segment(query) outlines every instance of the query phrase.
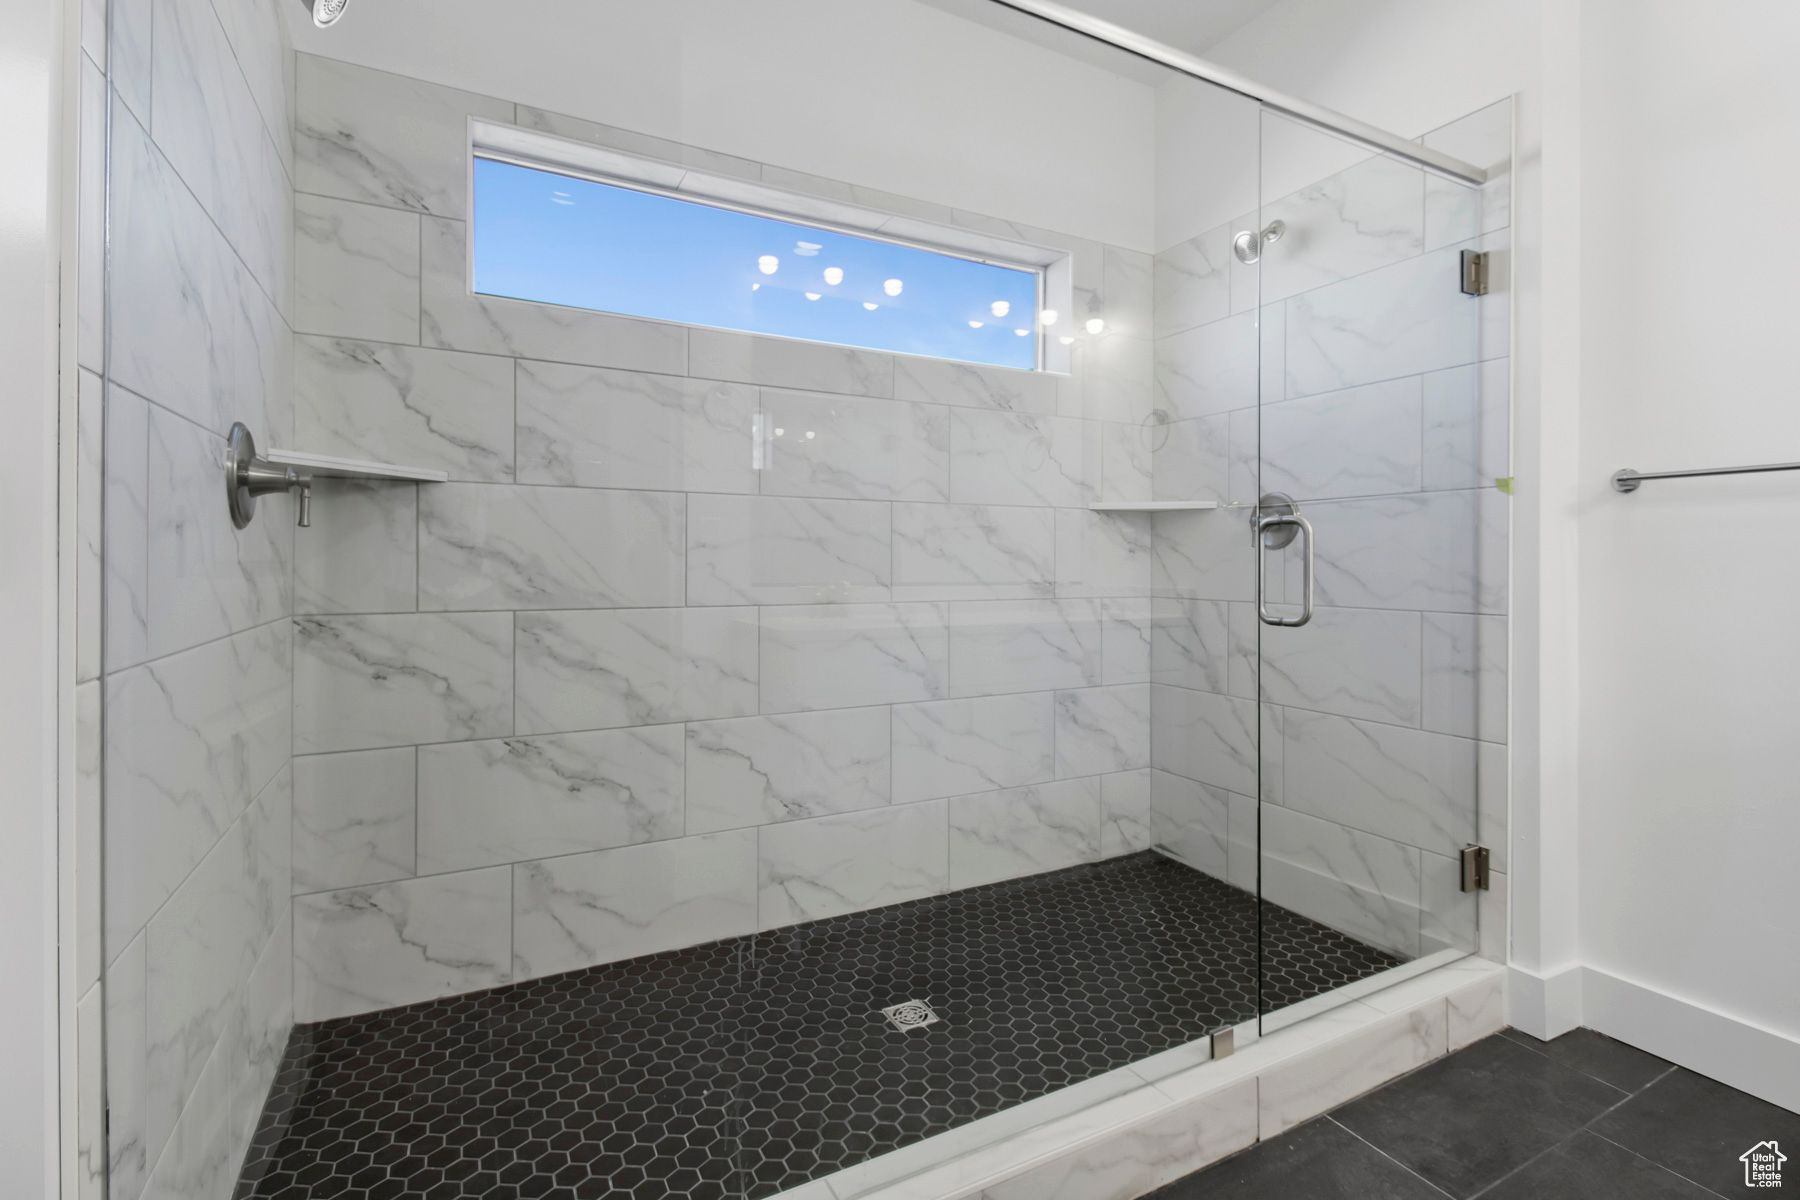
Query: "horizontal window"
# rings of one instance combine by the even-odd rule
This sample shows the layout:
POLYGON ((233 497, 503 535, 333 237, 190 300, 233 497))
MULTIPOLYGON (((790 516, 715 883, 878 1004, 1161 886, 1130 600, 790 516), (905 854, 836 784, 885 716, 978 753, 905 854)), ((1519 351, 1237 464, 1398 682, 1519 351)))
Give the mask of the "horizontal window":
POLYGON ((1040 367, 1038 317, 1043 272, 1035 267, 992 262, 914 244, 883 239, 479 156, 474 162, 473 287, 477 293, 674 322, 1016 368, 1040 367))

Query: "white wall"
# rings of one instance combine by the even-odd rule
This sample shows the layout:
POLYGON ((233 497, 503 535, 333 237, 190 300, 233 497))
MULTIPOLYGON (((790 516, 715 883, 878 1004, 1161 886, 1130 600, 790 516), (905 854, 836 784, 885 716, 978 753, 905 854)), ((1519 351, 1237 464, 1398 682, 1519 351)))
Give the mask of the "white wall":
POLYGON ((58 1050, 55 965, 57 552, 57 310, 60 215, 63 4, 55 0, 13 5, 0 32, 0 102, 8 115, 0 139, 7 170, 0 177, 0 368, 5 372, 8 435, 0 445, 0 541, 7 565, 0 586, 0 654, 9 666, 0 685, 0 754, 6 764, 6 787, 0 794, 0 911, 7 915, 0 928, 0 1060, 8 1063, 8 1085, 0 1095, 0 1175, 8 1195, 43 1198, 52 1194, 57 1106, 55 1083, 58 1050))
POLYGON ((1792 598, 1800 586, 1800 477, 1664 482, 1623 497, 1606 486, 1613 471, 1800 459, 1800 405, 1793 374, 1793 331, 1800 318, 1788 253, 1800 168, 1793 153, 1800 87, 1789 66, 1800 49, 1800 11, 1779 0, 1742 0, 1729 22, 1684 6, 1589 0, 1582 33, 1584 157, 1581 247, 1584 290, 1581 426, 1581 953, 1586 966, 1790 1038, 1742 1064, 1742 1083, 1800 1108, 1800 876, 1791 865, 1800 834, 1800 713, 1794 701, 1800 649, 1792 598))
POLYGON ((295 22, 298 49, 787 167, 1151 252, 1154 98, 1151 87, 910 0, 661 0, 654 4, 573 4, 565 0, 514 0, 497 20, 495 6, 475 0, 363 0, 328 32, 295 22))

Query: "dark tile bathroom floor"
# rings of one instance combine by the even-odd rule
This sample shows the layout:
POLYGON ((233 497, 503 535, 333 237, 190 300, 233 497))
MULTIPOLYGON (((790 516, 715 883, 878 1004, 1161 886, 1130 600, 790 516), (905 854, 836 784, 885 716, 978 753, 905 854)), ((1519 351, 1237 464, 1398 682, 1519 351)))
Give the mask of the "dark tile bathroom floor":
POLYGON ((1157 1192, 1150 1200, 1570 1200, 1706 1200, 1769 1191, 1746 1187, 1741 1155, 1763 1141, 1800 1146, 1800 1116, 1591 1031, 1577 1030, 1548 1043, 1509 1029, 1157 1192))
MULTIPOLYGON (((1251 895, 1150 852, 419 1005, 296 1029, 244 1167, 237 1200, 397 1200, 421 1197, 764 1197, 1203 1036, 1257 1013, 1258 904, 1251 895), (879 1011, 911 1000, 929 1005, 938 1022, 902 1032, 879 1011)), ((1398 960, 1285 910, 1263 904, 1264 1006, 1271 1010, 1397 965, 1398 960)))

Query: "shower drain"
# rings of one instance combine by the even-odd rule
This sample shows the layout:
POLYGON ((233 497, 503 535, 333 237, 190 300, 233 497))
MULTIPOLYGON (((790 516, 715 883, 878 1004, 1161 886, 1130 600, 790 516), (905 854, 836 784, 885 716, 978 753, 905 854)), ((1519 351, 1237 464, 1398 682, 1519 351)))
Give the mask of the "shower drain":
POLYGON ((881 1010, 882 1014, 894 1027, 903 1031, 908 1031, 938 1023, 940 1019, 927 1003, 915 1000, 901 1003, 881 1010))

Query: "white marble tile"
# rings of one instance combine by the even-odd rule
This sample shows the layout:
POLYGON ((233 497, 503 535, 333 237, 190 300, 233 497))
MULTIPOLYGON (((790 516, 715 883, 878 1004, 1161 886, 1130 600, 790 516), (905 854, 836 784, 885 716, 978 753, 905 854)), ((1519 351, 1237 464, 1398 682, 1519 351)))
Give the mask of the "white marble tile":
POLYGON ((1426 247, 1435 248, 1505 228, 1511 220, 1512 101, 1502 100, 1434 131, 1420 139, 1423 144, 1490 170, 1489 182, 1478 189, 1433 175, 1426 178, 1426 247))
POLYGON ((1146 683, 1057 692, 1055 716, 1056 768, 1059 778, 1094 776, 1149 767, 1150 757, 1150 688, 1146 683))
POLYGON ((1466 893, 1461 890, 1460 859, 1424 850, 1421 854, 1421 895, 1419 917, 1419 954, 1426 955, 1443 952, 1475 954, 1479 947, 1479 893, 1466 893))
POLYGON ((294 610, 302 614, 407 612, 417 608, 418 528, 418 485, 380 481, 317 478, 313 485, 314 501, 311 527, 295 532, 294 610))
POLYGON ((1160 430, 1161 438, 1154 453, 1153 466, 1153 495, 1157 500, 1223 500, 1231 498, 1230 473, 1230 435, 1235 414, 1220 413, 1213 416, 1171 421, 1160 430))
POLYGON ((476 484, 444 484, 425 487, 420 493, 418 545, 419 605, 422 610, 505 610, 668 606, 683 602, 686 498, 680 494, 476 484))
POLYGON ((1264 406, 1261 411, 1261 484, 1264 490, 1284 492, 1301 501, 1418 491, 1421 485, 1421 383, 1414 377, 1264 406))
MULTIPOLYGON (((288 496, 264 496, 258 502, 258 520, 240 531, 220 515, 219 468, 226 450, 222 438, 160 408, 150 409, 148 429, 148 653, 161 656, 285 616, 292 610, 293 506, 288 496)), ((121 519, 134 521, 129 507, 121 519)))
MULTIPOLYGON (((1506 600, 1505 556, 1509 521, 1505 496, 1495 491, 1458 491, 1318 502, 1305 509, 1315 529, 1316 595, 1318 604, 1346 607, 1432 610, 1448 612, 1504 612, 1506 600)), ((1288 555, 1288 595, 1298 595, 1299 557, 1288 555)))
POLYGON ((266 0, 214 7, 266 130, 285 163, 292 167, 292 95, 294 80, 294 56, 281 5, 266 0))
POLYGON ((1097 778, 1066 780, 949 799, 949 859, 951 887, 958 889, 1095 861, 1100 855, 1101 827, 1101 784, 1097 778))
POLYGON ((1286 391, 1290 398, 1339 390, 1379 380, 1429 372, 1480 360, 1482 308, 1474 299, 1446 293, 1444 279, 1456 279, 1456 249, 1433 252, 1293 297, 1286 302, 1286 391))
POLYGON ((165 0, 157 5, 151 47, 152 132, 159 146, 277 306, 285 309, 292 255, 290 217, 293 196, 277 145, 264 125, 240 65, 209 0, 165 0))
POLYGON ((1440 1003, 1418 1011, 1393 1015, 1349 1034, 1314 1053, 1273 1065, 1258 1074, 1260 1135, 1264 1140, 1446 1053, 1447 1029, 1444 1006, 1440 1003))
POLYGON ((296 444, 310 452, 444 470, 454 480, 501 482, 513 478, 513 363, 494 357, 338 339, 300 337, 295 345, 295 398, 296 444))
POLYGON ((1098 685, 1101 674, 1101 609, 1091 600, 958 601, 949 607, 950 696, 971 696, 1098 685))
POLYGON ((979 1155, 1003 1155, 1016 1139, 1032 1137, 1043 1126, 1077 1115, 1124 1094, 1143 1091, 1140 1080, 1128 1070, 1117 1069, 1018 1104, 836 1172, 816 1183, 830 1185, 826 1195, 815 1197, 808 1193, 781 1192, 778 1200, 849 1200, 872 1195, 887 1196, 886 1187, 901 1186, 922 1172, 941 1170, 943 1165, 979 1155))
POLYGON ((1111 598, 1100 601, 1101 617, 1102 667, 1101 683, 1106 685, 1147 682, 1152 678, 1152 626, 1154 601, 1146 598, 1111 598))
POLYGON ((1054 707, 1051 693, 1034 693, 894 706, 893 713, 893 799, 898 803, 1049 781, 1054 777, 1054 707))
POLYGON ((226 1113, 231 1153, 217 1157, 220 1194, 229 1194, 239 1180, 239 1152, 248 1145, 257 1129, 264 1104, 281 1066, 294 1023, 292 922, 284 913, 251 975, 237 996, 234 1027, 215 1055, 228 1050, 230 1102, 226 1113))
POLYGON ((756 930, 757 833, 744 829, 521 864, 514 867, 515 976, 525 979, 751 933, 756 930))
MULTIPOLYGON (((104 73, 88 55, 79 64, 80 83, 76 204, 77 235, 76 256, 76 353, 78 365, 96 373, 105 370, 105 329, 106 177, 109 149, 105 132, 110 93, 104 73)), ((102 0, 85 0, 90 5, 102 0)))
POLYGON ((420 219, 417 214, 302 193, 295 201, 296 283, 295 324, 302 333, 415 345, 420 341, 420 219))
POLYGON ((570 854, 677 837, 684 833, 682 730, 676 725, 636 729, 489 740, 419 747, 418 754, 418 862, 420 873, 442 872, 570 854))
POLYGON ((1137 1123, 1091 1140, 981 1189, 982 1200, 1132 1200, 1256 1143, 1258 1124, 1257 1083, 1244 1078, 1137 1123))
POLYGON ((1510 779, 1510 754, 1507 746, 1483 742, 1477 746, 1477 812, 1478 831, 1476 841, 1490 849, 1492 872, 1504 872, 1509 869, 1510 779))
POLYGON ((1259 394, 1259 333, 1256 312, 1248 312, 1207 324, 1158 340, 1155 346, 1155 406, 1178 419, 1202 417, 1257 405, 1259 394))
POLYGON ((1283 716, 1283 805, 1396 841, 1452 855, 1476 838, 1477 743, 1460 738, 1290 709, 1283 716))
POLYGON ((1151 651, 1151 677, 1155 682, 1201 691, 1224 693, 1228 690, 1231 647, 1229 623, 1230 605, 1223 601, 1158 598, 1154 600, 1151 651))
POLYGON ((1256 595, 1256 548, 1240 515, 1222 510, 1157 514, 1153 550, 1153 587, 1158 595, 1223 600, 1252 601, 1256 595))
POLYGON ((462 221, 423 217, 421 232, 421 340, 425 346, 506 356, 681 375, 688 363, 688 332, 686 327, 577 309, 471 293, 468 281, 466 227, 462 221))
POLYGON ((1060 597, 1148 597, 1151 591, 1153 574, 1152 516, 1142 513, 1097 513, 1082 509, 1057 509, 1056 514, 1056 591, 1060 597))
POLYGON ((1260 878, 1260 823, 1259 800, 1227 792, 1227 882, 1253 894, 1258 890, 1260 878))
POLYGON ((1155 303, 1154 258, 1147 253, 1113 245, 1102 247, 1102 285, 1100 297, 1109 331, 1140 339, 1154 337, 1152 316, 1155 303))
POLYGON ((1043 372, 1005 369, 908 355, 894 358, 894 397, 901 400, 1049 416, 1056 411, 1056 377, 1043 372))
POLYGON ((112 128, 110 297, 115 311, 133 315, 110 328, 110 380, 192 420, 204 429, 223 431, 232 420, 243 420, 259 432, 284 430, 291 384, 291 337, 281 316, 178 175, 131 116, 116 105, 112 128))
POLYGON ((1485 979, 1467 984, 1446 996, 1448 1027, 1448 1051, 1453 1053, 1507 1027, 1505 980, 1504 973, 1496 972, 1485 979))
POLYGON ((1152 777, 1149 768, 1106 775, 1101 778, 1102 795, 1101 856, 1108 858, 1149 849, 1154 843, 1151 795, 1152 777))
POLYGON ((103 684, 97 679, 78 684, 74 690, 74 729, 73 811, 70 856, 73 869, 73 939, 74 987, 83 991, 100 980, 107 952, 102 909, 103 843, 102 748, 103 684))
POLYGON ((717 174, 754 180, 763 178, 763 166, 753 161, 623 129, 520 104, 515 121, 522 127, 553 134, 559 137, 619 151, 636 156, 652 158, 717 174))
POLYGON ((408 878, 415 873, 416 791, 414 747, 402 747, 319 756, 301 756, 294 759, 293 878, 297 894, 408 878))
POLYGON ((1423 488, 1434 490, 1487 487, 1510 474, 1510 360, 1499 358, 1423 376, 1424 435, 1423 442, 1423 488))
POLYGON ((106 1200, 107 1170, 105 1141, 107 1136, 104 1009, 107 988, 90 984, 75 1005, 75 1053, 73 1084, 75 1099, 75 1161, 62 1194, 80 1200, 106 1200))
POLYGON ((1251 701, 1159 684, 1151 686, 1152 764, 1162 770, 1244 795, 1257 795, 1259 732, 1257 706, 1251 701))
POLYGON ((1220 879, 1229 879, 1228 835, 1229 831, 1229 792, 1154 769, 1151 774, 1151 831, 1153 844, 1193 868, 1220 879))
POLYGON ((764 929, 897 903, 942 892, 949 884, 946 801, 936 800, 766 826, 759 831, 758 926, 764 929))
POLYGON ((511 731, 513 712, 513 633, 510 613, 308 617, 294 621, 294 750, 309 753, 500 736, 511 731))
POLYGON ((298 897, 294 901, 295 1017, 304 1024, 493 987, 510 980, 512 951, 512 867, 494 867, 298 897))
POLYGON ((686 828, 692 834, 808 818, 886 805, 890 796, 890 710, 873 707, 692 723, 686 727, 686 828))
POLYGON ((946 407, 883 400, 766 389, 760 395, 764 444, 760 483, 762 494, 874 500, 948 500, 951 484, 951 418, 946 407))
POLYGON ((856 396, 890 397, 894 395, 895 359, 890 355, 854 348, 698 328, 692 332, 687 372, 694 377, 856 396))
POLYGON ((239 996, 271 936, 287 917, 290 891, 291 781, 284 770, 224 834, 147 925, 145 933, 146 1133, 152 1156, 167 1139, 208 1058, 226 1033, 239 996))
POLYGON ((753 450, 757 389, 740 385, 551 363, 518 363, 518 476, 521 482, 580 486, 746 493, 758 490, 753 450))
POLYGON ((761 709, 765 713, 937 699, 947 695, 951 633, 945 604, 910 603, 906 604, 823 605, 764 608, 761 614, 761 709))
POLYGON ((1509 926, 1509 875, 1499 871, 1491 871, 1489 890, 1478 894, 1479 953, 1482 957, 1495 961, 1506 961, 1512 945, 1509 926))
POLYGON ((896 600, 1000 599, 1049 596, 1054 588, 1056 554, 1055 513, 1044 508, 951 504, 900 503, 893 506, 893 589, 896 600))
POLYGON ((1156 424, 1130 424, 1115 422, 1101 422, 1101 465, 1100 500, 1109 502, 1140 501, 1154 498, 1154 457, 1161 430, 1156 424))
POLYGON ((1100 424, 1090 421, 958 409, 950 412, 949 498, 960 503, 1003 505, 1044 505, 1083 507, 1095 501, 1099 493, 1101 458, 1100 424))
POLYGON ((513 104, 338 61, 301 53, 297 61, 295 116, 296 187, 303 191, 451 217, 464 217, 467 211, 468 117, 510 122, 515 114, 513 104))
POLYGON ((1413 612, 1320 608, 1307 628, 1262 628, 1261 678, 1263 695, 1271 703, 1416 728, 1420 721, 1421 630, 1419 614, 1413 612))
POLYGON ((1156 373, 1156 344, 1148 337, 1129 336, 1109 328, 1102 336, 1082 336, 1070 350, 1072 375, 1059 378, 1057 413, 1063 417, 1132 424, 1139 424, 1148 418, 1156 404, 1154 381, 1156 373))
POLYGON ((1423 614, 1423 675, 1422 724, 1425 729, 1501 743, 1506 742, 1508 730, 1507 696, 1508 632, 1505 617, 1431 612, 1423 614))
POLYGON ((104 1027, 107 1123, 107 1189, 114 1196, 140 1196, 151 1166, 147 1127, 147 1053, 145 937, 141 932, 121 945, 118 953, 107 969, 104 987, 104 1027))
POLYGON ((1230 316, 1230 273, 1232 228, 1221 226, 1160 252, 1154 260, 1154 337, 1162 338, 1230 316))
POLYGON ((521 613, 517 616, 517 733, 550 732, 752 715, 758 710, 758 622, 755 608, 713 608, 521 613))
POLYGON ((104 657, 104 670, 113 671, 142 661, 149 656, 149 480, 149 407, 142 399, 118 386, 105 388, 104 468, 104 509, 95 508, 94 519, 104 526, 98 548, 99 565, 105 573, 104 591, 95 586, 92 599, 103 607, 104 641, 93 648, 104 657))
POLYGON ((1265 202, 1261 215, 1264 225, 1281 220, 1287 227, 1282 239, 1266 248, 1260 264, 1262 303, 1269 303, 1419 255, 1424 249, 1425 199, 1424 171, 1378 154, 1281 199, 1265 202))
POLYGON ((106 946, 119 948, 147 921, 286 762, 291 738, 291 644, 288 621, 279 621, 108 677, 105 683, 106 744, 104 789, 106 946))
POLYGON ((698 494, 687 496, 687 603, 694 605, 735 604, 793 604, 885 601, 890 598, 893 555, 890 506, 884 503, 766 496, 756 497, 698 494))
POLYGON ((1262 898, 1367 942, 1408 958, 1418 955, 1422 865, 1418 849, 1274 805, 1264 805, 1261 810, 1262 898))

